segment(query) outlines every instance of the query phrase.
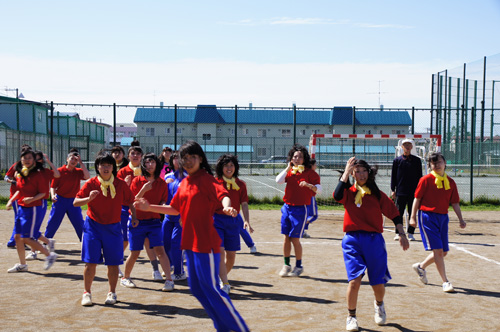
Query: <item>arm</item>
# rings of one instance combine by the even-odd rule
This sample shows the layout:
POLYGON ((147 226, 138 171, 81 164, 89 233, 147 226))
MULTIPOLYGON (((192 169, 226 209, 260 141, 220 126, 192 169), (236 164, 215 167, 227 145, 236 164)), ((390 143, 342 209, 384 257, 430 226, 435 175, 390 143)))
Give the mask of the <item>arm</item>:
POLYGON ((396 184, 397 180, 396 177, 397 171, 396 158, 393 162, 391 174, 391 181, 390 185, 391 189, 391 198, 394 200, 396 197, 396 184))
POLYGON ((54 172, 53 174, 54 178, 59 178, 60 176, 60 172, 58 170, 49 159, 47 154, 43 154, 45 160, 50 167, 53 171, 54 172))
POLYGON ((42 193, 39 193, 33 197, 27 197, 23 198, 23 202, 27 204, 30 204, 38 200, 43 199, 46 195, 46 193, 44 192, 40 192, 42 193))
POLYGON ((221 202, 223 206, 223 212, 227 215, 229 215, 233 217, 236 217, 237 213, 236 208, 235 210, 232 206, 231 208, 231 201, 229 197, 227 196, 225 196, 222 200, 221 202))
POLYGON ((57 196, 55 190, 55 188, 50 188, 50 191, 51 199, 53 203, 57 201, 57 196))
POLYGON ((73 204, 76 207, 78 207, 86 205, 98 196, 101 193, 97 190, 92 190, 87 198, 75 198, 73 204))
POLYGON ((248 202, 245 202, 241 203, 241 209, 243 214, 244 224, 244 228, 245 228, 251 233, 255 232, 254 231, 250 224, 248 202))
POLYGON ((400 236, 399 239, 400 244, 404 251, 405 251, 410 247, 409 242, 406 236, 403 225, 401 216, 397 216, 393 221, 395 224, 398 232, 400 236), (399 218, 399 222, 397 224, 397 218, 399 218))
POLYGON ((133 204, 136 210, 146 211, 158 213, 162 214, 175 215, 179 215, 179 211, 178 211, 169 205, 151 205, 147 200, 143 198, 138 198, 133 204))
POLYGON ((80 154, 78 157, 79 163, 83 171, 83 176, 84 180, 86 180, 90 179, 90 174, 88 170, 82 160, 80 154))
POLYGON ((133 204, 131 204, 128 205, 131 213, 131 219, 132 225, 133 227, 137 227, 139 225, 139 221, 136 216, 136 209, 133 204))
POLYGON ((459 203, 454 203, 453 202, 452 207, 459 220, 460 227, 463 229, 466 227, 466 223, 463 219, 459 203))
POLYGON ((410 226, 415 227, 417 227, 416 215, 418 210, 419 210, 421 203, 421 198, 415 198, 412 207, 412 213, 410 219, 410 226))
POLYGON ((4 178, 5 181, 11 184, 15 184, 17 183, 14 178, 10 177, 6 175, 4 178))
POLYGON ((310 184, 305 181, 301 181, 299 184, 300 187, 306 187, 313 191, 315 193, 317 193, 318 189, 317 185, 310 184))
POLYGON ((6 209, 9 210, 10 210, 11 207, 13 202, 16 200, 19 195, 19 191, 16 191, 14 194, 9 200, 6 205, 6 209))
POLYGON ((291 162, 290 162, 287 167, 287 168, 282 171, 276 178, 276 182, 280 184, 281 184, 285 183, 285 179, 288 172, 291 168, 291 162))
POLYGON ((151 190, 152 188, 152 183, 151 181, 147 181, 149 182, 145 183, 139 192, 135 197, 135 199, 138 199, 143 197, 145 193, 151 190))

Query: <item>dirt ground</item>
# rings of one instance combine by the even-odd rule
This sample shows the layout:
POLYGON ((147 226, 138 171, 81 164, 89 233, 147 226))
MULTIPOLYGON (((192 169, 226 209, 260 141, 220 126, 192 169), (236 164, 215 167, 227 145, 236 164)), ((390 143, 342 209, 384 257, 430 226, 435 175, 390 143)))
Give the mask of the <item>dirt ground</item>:
MULTIPOLYGON (((118 286, 117 293, 119 302, 113 306, 104 305, 108 287, 105 266, 99 266, 93 288, 93 307, 82 307, 80 303, 83 287, 83 265, 80 259, 80 244, 67 218, 56 235, 56 251, 60 258, 49 271, 43 271, 43 259, 29 263, 29 272, 8 274, 6 270, 18 262, 16 250, 6 249, 5 244, 11 233, 13 222, 13 211, 0 211, 0 311, 1 331, 115 331, 119 330, 142 331, 212 331, 213 324, 197 301, 190 293, 186 281, 177 282, 175 291, 170 293, 160 292, 162 284, 152 281, 150 265, 143 254, 134 269, 132 277, 139 288, 129 289, 118 286)), ((464 212, 468 224, 465 230, 460 229, 455 215, 451 212, 450 235, 451 250, 445 261, 448 277, 456 289, 456 293, 450 294, 442 292, 440 278, 434 266, 428 268, 429 285, 421 284, 411 266, 426 256, 419 235, 408 251, 404 253, 394 238, 393 227, 388 227, 384 232, 389 258, 389 268, 393 279, 387 284, 385 303, 388 317, 386 326, 377 326, 373 319, 373 295, 365 277, 359 296, 357 312, 361 331, 500 331, 500 293, 499 289, 500 271, 500 218, 497 212, 464 212)), ((320 217, 309 229, 310 238, 303 240, 305 273, 299 278, 280 278, 278 273, 283 263, 279 211, 251 211, 251 221, 256 233, 252 234, 260 253, 252 255, 244 244, 236 259, 235 267, 229 276, 232 287, 231 299, 252 331, 345 331, 346 307, 345 295, 347 284, 341 249, 343 211, 320 211, 320 217)))

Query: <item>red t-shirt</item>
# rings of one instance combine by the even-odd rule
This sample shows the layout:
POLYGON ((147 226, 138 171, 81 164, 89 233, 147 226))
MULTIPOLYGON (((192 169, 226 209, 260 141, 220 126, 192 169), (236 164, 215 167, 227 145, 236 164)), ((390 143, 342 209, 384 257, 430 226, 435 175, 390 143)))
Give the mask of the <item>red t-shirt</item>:
POLYGON ((213 224, 214 223, 213 216, 217 205, 225 196, 229 197, 227 190, 223 187, 219 185, 215 178, 209 174, 202 168, 194 174, 187 176, 180 184, 177 192, 174 196, 170 205, 180 213, 183 225, 181 245, 181 249, 190 250, 201 253, 219 253, 220 250, 221 240, 213 224))
POLYGON ((379 201, 375 195, 365 195, 362 199, 362 203, 359 208, 355 203, 355 198, 357 191, 354 185, 349 188, 344 190, 343 198, 338 202, 344 205, 345 210, 343 228, 343 232, 362 231, 382 233, 383 231, 383 215, 392 220, 398 216, 399 216, 399 211, 391 199, 384 193, 380 191, 381 197, 379 201))
POLYGON ((122 168, 118 171, 117 176, 118 178, 125 181, 125 178, 129 175, 133 176, 131 177, 132 181, 136 176, 134 176, 134 171, 130 168, 128 164, 126 164, 128 165, 122 168))
POLYGON ((45 197, 42 199, 48 199, 50 196, 50 192, 51 182, 53 181, 54 177, 54 171, 46 168, 44 168, 40 171, 46 180, 47 188, 47 193, 45 197))
POLYGON ((65 198, 74 198, 80 189, 80 184, 81 180, 84 180, 84 174, 83 169, 79 168, 73 168, 73 170, 69 170, 66 165, 65 165, 57 169, 60 173, 60 178, 54 178, 52 181, 51 187, 56 189, 56 194, 65 198))
POLYGON ((36 201, 29 204, 23 203, 23 199, 27 197, 33 197, 40 193, 47 193, 48 187, 48 182, 44 176, 42 172, 36 171, 31 171, 27 177, 16 177, 17 185, 17 190, 20 192, 17 198, 18 204, 24 207, 31 207, 38 206, 42 205, 42 198, 36 201))
POLYGON ((76 196, 78 198, 84 198, 89 197, 91 190, 98 190, 100 193, 95 199, 88 203, 87 215, 96 222, 103 224, 111 224, 120 222, 121 210, 121 205, 129 205, 133 203, 134 197, 130 189, 124 181, 117 178, 114 179, 113 184, 116 190, 116 196, 112 198, 108 187, 107 197, 101 193, 100 183, 97 177, 95 177, 88 180, 79 191, 76 196))
MULTIPOLYGON (((17 162, 10 167, 6 174, 6 176, 7 176, 15 180, 16 182, 15 175, 15 171, 16 173, 15 167, 17 164, 17 162)), ((16 184, 12 183, 11 182, 10 190, 10 194, 9 198, 10 198, 14 195, 17 190, 16 188, 16 184)))
MULTIPOLYGON (((166 182, 160 178, 156 178, 152 185, 152 189, 146 192, 143 196, 150 204, 158 205, 163 202, 164 204, 168 199, 168 186, 166 182)), ((130 188, 134 197, 139 193, 142 188, 148 181, 145 176, 138 176, 133 179, 130 188)), ((137 219, 141 220, 152 219, 160 219, 161 217, 159 213, 149 212, 137 210, 137 219)))
MULTIPOLYGON (((241 203, 249 201, 247 193, 247 188, 245 182, 235 177, 236 184, 241 188, 238 190, 234 190, 231 185, 231 189, 227 189, 226 183, 223 178, 217 178, 218 183, 222 186, 228 190, 229 196, 231 200, 231 206, 235 209, 240 213, 241 203)), ((222 203, 217 204, 216 213, 220 214, 224 214, 223 209, 222 203)))
POLYGON ((282 200, 287 204, 295 206, 306 205, 310 204, 312 197, 316 195, 312 190, 306 187, 299 187, 300 182, 305 181, 310 184, 315 185, 320 184, 320 178, 318 174, 314 171, 310 169, 306 169, 301 173, 297 172, 296 174, 292 174, 292 170, 289 171, 286 176, 285 181, 287 183, 285 189, 285 194, 282 200))
POLYGON ((421 178, 415 192, 415 198, 421 199, 420 210, 430 212, 444 214, 448 213, 449 204, 459 203, 459 196, 456 184, 452 178, 448 176, 448 178, 450 185, 450 190, 445 190, 444 188, 438 189, 435 183, 435 178, 432 174, 428 174, 421 178))

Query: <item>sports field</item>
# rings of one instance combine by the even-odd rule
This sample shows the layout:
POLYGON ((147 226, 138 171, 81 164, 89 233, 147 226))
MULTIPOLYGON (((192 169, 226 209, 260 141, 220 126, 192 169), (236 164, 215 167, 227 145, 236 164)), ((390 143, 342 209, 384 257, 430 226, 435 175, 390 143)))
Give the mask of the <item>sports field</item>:
MULTIPOLYGON (((213 324, 195 298, 191 296, 186 281, 177 282, 175 292, 165 293, 160 291, 162 284, 152 281, 150 265, 143 254, 134 269, 132 276, 138 289, 117 288, 118 302, 115 306, 104 306, 107 289, 106 268, 99 265, 93 288, 94 307, 82 307, 80 303, 83 287, 83 265, 80 260, 80 244, 67 218, 56 235, 56 251, 60 258, 49 271, 43 271, 43 260, 29 262, 29 272, 7 274, 7 269, 18 262, 16 250, 6 249, 5 244, 12 231, 13 212, 1 210, 0 215, 0 303, 1 331, 212 331, 213 324)), ((373 294, 365 279, 360 291, 357 312, 361 331, 499 331, 500 286, 500 219, 495 211, 463 212, 468 227, 462 231, 454 214, 450 213, 450 253, 445 259, 448 276, 457 293, 449 294, 442 292, 440 279, 434 265, 428 268, 429 285, 422 285, 410 265, 426 257, 419 235, 408 251, 404 253, 393 238, 392 226, 384 231, 389 257, 389 267, 393 279, 387 284, 385 304, 388 317, 386 326, 377 326, 373 319, 373 294)), ((303 239, 305 272, 300 278, 279 278, 278 273, 283 263, 279 211, 251 211, 251 219, 255 232, 253 236, 260 253, 252 256, 242 241, 242 251, 237 255, 235 267, 229 276, 232 287, 231 298, 252 331, 345 331, 346 308, 345 293, 347 284, 341 249, 343 211, 320 211, 320 217, 309 229, 310 239, 303 239)))

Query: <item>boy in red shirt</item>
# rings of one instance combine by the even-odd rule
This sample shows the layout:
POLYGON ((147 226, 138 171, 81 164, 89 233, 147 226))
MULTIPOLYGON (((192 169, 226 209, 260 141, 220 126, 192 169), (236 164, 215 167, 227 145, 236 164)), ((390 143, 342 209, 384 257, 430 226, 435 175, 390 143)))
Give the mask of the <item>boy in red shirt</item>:
POLYGON ((311 203, 311 198, 321 188, 319 175, 311 169, 310 157, 305 147, 299 144, 295 144, 288 154, 289 165, 276 178, 276 182, 281 184, 286 182, 285 193, 283 198, 284 204, 281 210, 282 214, 281 221, 281 232, 284 236, 284 243, 283 247, 284 257, 284 266, 278 274, 283 277, 297 277, 301 275, 303 271, 302 262, 302 248, 300 240, 302 236, 306 222, 307 216, 307 205, 311 203), (293 243, 296 260, 296 265, 292 271, 290 263, 291 249, 293 243))
POLYGON ((447 278, 445 269, 444 258, 449 250, 448 235, 448 226, 449 222, 448 209, 450 203, 458 218, 461 229, 466 228, 466 224, 463 219, 459 203, 459 196, 455 181, 445 173, 446 163, 444 156, 440 153, 432 153, 427 160, 432 173, 421 178, 415 192, 415 199, 413 204, 410 225, 416 228, 416 215, 419 210, 419 216, 418 221, 422 239, 426 251, 433 250, 421 263, 414 263, 413 268, 418 275, 421 282, 427 285, 427 280, 425 268, 434 262, 443 282, 443 292, 454 292, 454 288, 447 278))
POLYGON ((118 278, 119 265, 123 263, 123 239, 120 220, 121 206, 128 205, 132 215, 132 223, 138 223, 133 205, 134 198, 127 184, 123 181, 115 177, 116 173, 116 164, 114 159, 109 153, 101 153, 96 157, 95 166, 97 176, 87 181, 77 194, 74 202, 75 206, 88 205, 87 216, 84 223, 82 242, 82 260, 85 264, 84 273, 84 292, 81 303, 84 307, 92 305, 91 286, 95 276, 97 264, 104 262, 108 269, 108 276, 109 290, 105 303, 111 305, 117 302, 116 289, 118 278))

